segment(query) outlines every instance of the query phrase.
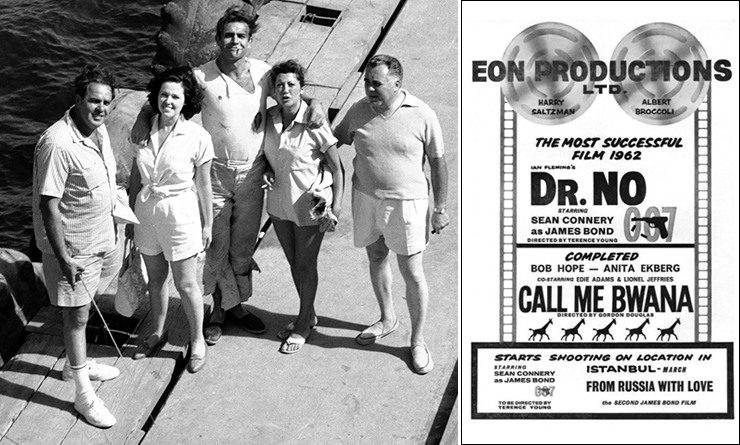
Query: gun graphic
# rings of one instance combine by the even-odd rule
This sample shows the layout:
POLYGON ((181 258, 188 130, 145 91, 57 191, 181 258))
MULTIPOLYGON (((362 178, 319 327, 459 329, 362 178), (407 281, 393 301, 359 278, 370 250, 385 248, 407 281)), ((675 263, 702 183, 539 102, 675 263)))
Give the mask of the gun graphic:
POLYGON ((661 238, 664 239, 668 237, 668 231, 667 233, 666 223, 668 219, 667 217, 658 217, 632 218, 631 217, 631 221, 636 222, 646 222, 650 228, 658 228, 660 233, 661 238))

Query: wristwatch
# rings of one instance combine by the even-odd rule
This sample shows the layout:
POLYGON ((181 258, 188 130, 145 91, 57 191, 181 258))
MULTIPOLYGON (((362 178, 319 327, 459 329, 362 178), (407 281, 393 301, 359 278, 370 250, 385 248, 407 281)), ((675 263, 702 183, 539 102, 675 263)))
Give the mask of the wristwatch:
POLYGON ((446 214, 446 207, 439 208, 435 207, 433 210, 433 213, 442 214, 446 214))

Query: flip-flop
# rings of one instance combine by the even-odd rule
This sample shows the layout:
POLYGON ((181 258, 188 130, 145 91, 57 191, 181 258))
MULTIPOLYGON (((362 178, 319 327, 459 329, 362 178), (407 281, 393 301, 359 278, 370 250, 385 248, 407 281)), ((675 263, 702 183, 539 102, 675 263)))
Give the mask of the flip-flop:
POLYGON ((374 343, 378 340, 383 338, 395 331, 399 325, 399 320, 400 319, 396 318, 395 322, 391 328, 387 331, 383 332, 382 330, 384 327, 382 321, 380 320, 364 329, 360 334, 356 336, 356 342, 361 345, 366 346, 374 343), (380 334, 375 333, 380 329, 380 334), (378 327, 378 329, 374 328, 378 327))
MULTIPOLYGON (((293 321, 287 324, 287 325, 277 333, 277 337, 282 340, 286 340, 291 334, 294 329, 295 324, 296 323, 293 321)), ((315 316, 313 325, 310 326, 311 329, 315 329, 318 324, 318 318, 319 317, 315 316)))
POLYGON ((163 346, 167 343, 168 339, 168 332, 166 332, 155 341, 152 341, 152 337, 157 337, 154 335, 150 335, 139 348, 135 353, 133 357, 134 360, 139 360, 153 355, 163 346))
POLYGON ((296 339, 289 337, 284 340, 279 349, 279 353, 280 352, 284 354, 293 354, 299 352, 307 340, 304 338, 296 339))
POLYGON ((434 362, 425 342, 423 345, 418 345, 411 348, 412 356, 412 361, 415 372, 422 375, 426 374, 432 370, 434 366, 434 362), (418 348, 422 348, 426 356, 426 360, 424 364, 419 364, 414 358, 413 351, 417 349, 418 348))

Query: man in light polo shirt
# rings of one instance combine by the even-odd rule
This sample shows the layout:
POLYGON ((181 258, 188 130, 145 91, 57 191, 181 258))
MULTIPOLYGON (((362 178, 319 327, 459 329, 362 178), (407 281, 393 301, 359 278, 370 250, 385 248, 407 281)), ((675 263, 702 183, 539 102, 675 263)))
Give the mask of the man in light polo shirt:
POLYGON ((63 380, 74 380, 76 391, 74 406, 92 425, 103 428, 113 426, 117 421, 94 392, 90 380, 111 380, 119 375, 118 368, 87 361, 85 332, 92 298, 99 288, 104 289, 117 274, 120 264, 120 253, 117 249, 113 211, 116 194, 116 165, 105 124, 116 89, 115 79, 107 70, 87 65, 75 80, 75 105, 58 121, 43 133, 35 149, 33 175, 33 215, 35 238, 43 256, 43 270, 51 304, 62 308, 64 342, 67 356, 63 371, 63 380))
POLYGON ((406 285, 406 297, 411 319, 411 352, 414 369, 418 374, 426 374, 433 369, 433 360, 424 339, 423 330, 427 311, 428 291, 422 263, 422 254, 428 241, 429 187, 423 169, 425 159, 429 161, 434 201, 431 222, 433 233, 438 233, 450 223, 446 210, 447 184, 447 165, 445 160, 441 130, 436 114, 420 100, 401 88, 403 76, 402 66, 396 58, 385 55, 375 55, 368 63, 364 75, 366 97, 353 105, 334 133, 342 144, 354 144, 356 151, 354 162, 352 205, 355 247, 365 247, 368 255, 371 282, 380 307, 381 318, 358 335, 355 340, 362 345, 369 345, 393 332, 400 324, 394 310, 391 292, 392 275, 389 257, 389 251, 395 251, 401 273, 406 285))

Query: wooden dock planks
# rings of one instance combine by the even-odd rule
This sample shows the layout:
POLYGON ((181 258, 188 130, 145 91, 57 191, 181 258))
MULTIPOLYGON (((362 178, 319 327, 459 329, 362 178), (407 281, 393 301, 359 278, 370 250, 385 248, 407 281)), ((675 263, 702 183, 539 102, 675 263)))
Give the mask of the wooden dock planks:
MULTIPOLYGON (((182 356, 188 343, 189 337, 188 323, 179 298, 171 298, 169 304, 165 330, 169 333, 168 342, 155 356, 140 360, 132 360, 138 340, 143 341, 153 329, 153 318, 148 316, 139 329, 140 338, 125 348, 124 358, 118 360, 117 365, 122 374, 117 378, 104 383, 96 392, 117 419, 117 425, 107 430, 102 430, 80 421, 72 427, 61 443, 70 445, 107 443, 120 444, 128 442, 141 435, 141 430, 175 374, 177 362, 182 356)), ((174 291, 174 286, 170 280, 170 296, 174 291)))
POLYGON ((380 34, 385 17, 371 9, 363 10, 350 9, 342 12, 339 21, 308 68, 309 78, 317 84, 338 89, 342 87, 349 76, 356 71, 364 60, 380 34))
MULTIPOLYGON (((90 425, 74 411, 74 384, 62 380, 62 369, 65 359, 59 308, 44 307, 27 327, 28 337, 18 354, 0 371, 0 444, 33 443, 63 444, 138 443, 144 433, 142 429, 177 370, 177 360, 181 359, 189 340, 188 323, 178 297, 170 298, 166 328, 170 334, 168 344, 154 357, 136 361, 132 360, 138 341, 135 337, 123 348, 124 358, 119 360, 115 347, 88 345, 88 356, 99 362, 117 366, 121 371, 119 378, 106 382, 92 382, 97 394, 116 417, 118 422, 113 428, 103 430, 90 425)), ((153 330, 153 318, 147 315, 137 330, 143 337, 153 330)), ((177 296, 176 290, 170 280, 169 294, 177 296)))
POLYGON ((272 1, 260 9, 258 22, 259 28, 253 37, 251 45, 249 57, 266 61, 274 51, 276 47, 289 27, 296 21, 300 19, 300 16, 304 10, 304 5, 291 2, 281 1, 272 1))
MULTIPOLYGON (((73 406, 75 391, 74 383, 62 381, 62 370, 66 359, 62 356, 56 360, 51 371, 33 395, 26 406, 0 441, 1 445, 34 443, 53 444, 61 443, 68 432, 80 419, 73 406)), ((90 345, 88 349, 88 356, 95 359, 101 363, 112 365, 116 362, 115 350, 110 347, 95 345, 90 345)), ((93 387, 97 389, 102 383, 93 381, 93 387)))
MULTIPOLYGON (((19 354, 0 371, 0 445, 23 443, 77 444, 82 443, 138 443, 145 434, 142 428, 176 372, 189 338, 186 319, 177 297, 171 300, 168 316, 170 335, 169 344, 155 357, 139 361, 131 360, 135 345, 124 348, 124 359, 118 359, 114 348, 95 345, 89 346, 89 355, 104 363, 116 364, 123 373, 113 381, 94 384, 97 392, 118 419, 118 425, 106 431, 91 427, 73 409, 74 385, 61 380, 61 370, 64 363, 60 310, 48 306, 41 309, 27 327, 28 337, 19 354)), ((309 69, 305 94, 320 100, 327 109, 340 110, 360 96, 362 74, 358 70, 375 44, 384 27, 401 0, 274 0, 260 11, 261 30, 255 35, 250 56, 274 63, 293 57, 309 69), (341 10, 342 14, 333 27, 300 22, 307 5, 341 10)), ((147 317, 136 332, 142 337, 151 331, 152 321, 147 317)), ((171 284, 170 295, 177 295, 171 284)))
POLYGON ((40 309, 35 316, 26 326, 26 332, 30 333, 59 336, 61 337, 63 332, 62 327, 62 321, 61 310, 59 307, 49 306, 45 306, 40 309))
POLYGON ((2 369, 0 376, 0 414, 0 437, 4 436, 21 413, 48 375, 54 365, 62 354, 64 349, 61 338, 46 335, 30 334, 19 351, 2 369))
POLYGON ((294 59, 305 67, 309 66, 311 62, 326 40, 331 32, 332 28, 299 21, 297 20, 292 23, 283 36, 273 52, 268 58, 267 62, 272 65, 290 59, 294 59))

